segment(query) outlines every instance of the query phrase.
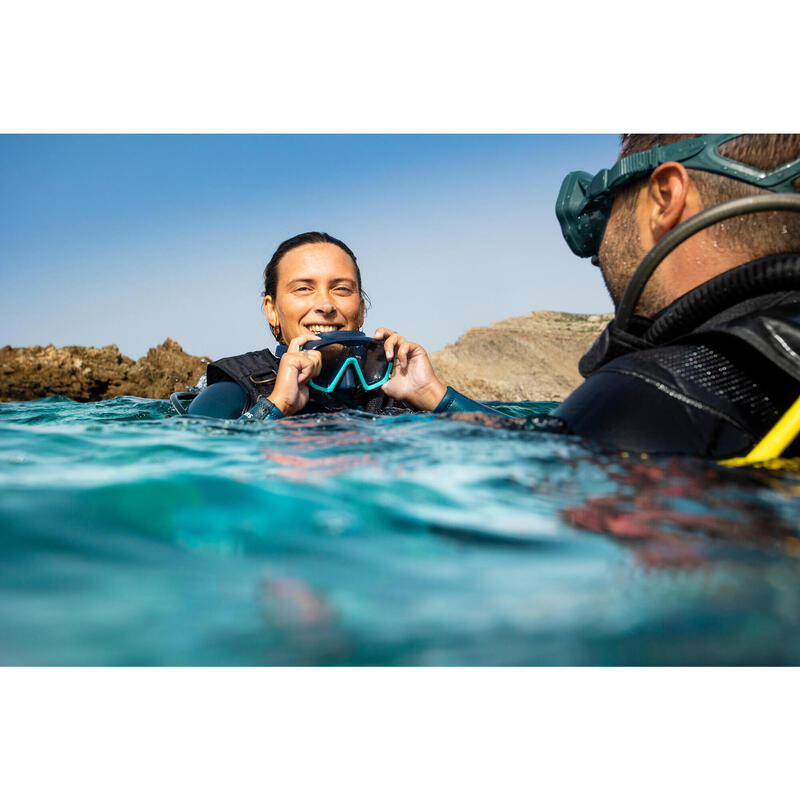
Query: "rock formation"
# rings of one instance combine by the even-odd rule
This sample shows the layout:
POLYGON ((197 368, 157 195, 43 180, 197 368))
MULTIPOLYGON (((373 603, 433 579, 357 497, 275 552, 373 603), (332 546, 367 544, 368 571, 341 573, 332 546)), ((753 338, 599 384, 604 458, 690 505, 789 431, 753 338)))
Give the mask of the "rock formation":
POLYGON ((431 355, 431 360, 442 381, 476 400, 562 400, 583 381, 576 367, 580 358, 611 319, 611 314, 576 314, 538 310, 524 317, 512 318, 468 330, 455 343, 431 355))
MULTIPOLYGON (((524 317, 512 318, 467 331, 456 343, 430 355, 434 366, 443 381, 469 396, 479 400, 562 400, 582 381, 577 369, 578 360, 612 317, 606 314, 587 315, 540 311, 524 317)), ((99 348, 78 346, 60 347, 0 348, 0 401, 30 400, 57 394, 79 401, 98 401, 121 395, 162 398, 196 384, 210 359, 186 354, 177 342, 169 338, 135 362, 120 353, 116 344, 99 348)))
POLYGON ((186 354, 177 342, 168 338, 137 361, 121 354, 116 345, 109 345, 102 348, 75 346, 57 348, 52 345, 45 347, 15 348, 8 346, 0 348, 0 401, 30 400, 53 395, 61 395, 79 401, 98 401, 121 395, 132 395, 144 397, 165 398, 175 391, 184 391, 188 385, 194 385, 205 370, 207 359, 186 354))

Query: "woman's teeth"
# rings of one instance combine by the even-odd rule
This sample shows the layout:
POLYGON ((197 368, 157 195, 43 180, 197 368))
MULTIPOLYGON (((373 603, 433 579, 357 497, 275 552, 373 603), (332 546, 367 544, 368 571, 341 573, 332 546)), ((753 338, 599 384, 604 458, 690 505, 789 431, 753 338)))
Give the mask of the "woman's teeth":
POLYGON ((332 332, 337 330, 341 327, 337 325, 309 325, 305 327, 307 327, 311 332, 315 333, 332 332))

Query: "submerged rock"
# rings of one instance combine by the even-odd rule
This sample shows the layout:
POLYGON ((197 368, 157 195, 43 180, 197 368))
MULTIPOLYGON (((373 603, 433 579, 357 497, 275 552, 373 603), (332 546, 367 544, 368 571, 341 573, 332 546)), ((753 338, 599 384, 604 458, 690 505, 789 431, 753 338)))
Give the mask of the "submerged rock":
POLYGON ((57 348, 52 345, 18 348, 7 346, 0 348, 0 401, 23 401, 58 395, 83 402, 104 400, 121 395, 133 395, 142 397, 165 398, 174 391, 181 391, 194 384, 204 372, 209 359, 186 354, 177 342, 169 338, 136 361, 122 354, 114 344, 100 348, 80 346, 70 346, 57 348))

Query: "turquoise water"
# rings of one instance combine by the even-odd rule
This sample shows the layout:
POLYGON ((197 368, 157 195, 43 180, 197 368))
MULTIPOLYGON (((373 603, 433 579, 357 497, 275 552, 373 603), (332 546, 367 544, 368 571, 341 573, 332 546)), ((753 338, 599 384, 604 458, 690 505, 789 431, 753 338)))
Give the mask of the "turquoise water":
POLYGON ((165 401, 127 397, 83 405, 61 398, 0 405, 0 664, 82 665, 397 664, 800 664, 800 478, 796 475, 732 470, 692 459, 644 459, 605 452, 578 440, 536 430, 523 416, 549 410, 554 404, 528 403, 508 407, 521 418, 490 425, 486 418, 419 415, 380 418, 358 413, 298 417, 275 423, 216 423, 177 417, 165 401))

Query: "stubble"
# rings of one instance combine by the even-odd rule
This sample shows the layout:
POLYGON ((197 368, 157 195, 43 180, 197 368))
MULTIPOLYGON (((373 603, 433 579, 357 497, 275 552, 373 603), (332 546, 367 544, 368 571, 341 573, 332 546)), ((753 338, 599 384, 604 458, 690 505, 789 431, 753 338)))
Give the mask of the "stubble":
MULTIPOLYGON (((616 308, 618 308, 628 283, 645 254, 634 213, 620 197, 619 208, 615 208, 610 219, 598 253, 603 280, 616 308)), ((653 275, 647 284, 636 307, 636 313, 645 317, 652 317, 666 305, 666 295, 658 280, 658 275, 653 275)))

